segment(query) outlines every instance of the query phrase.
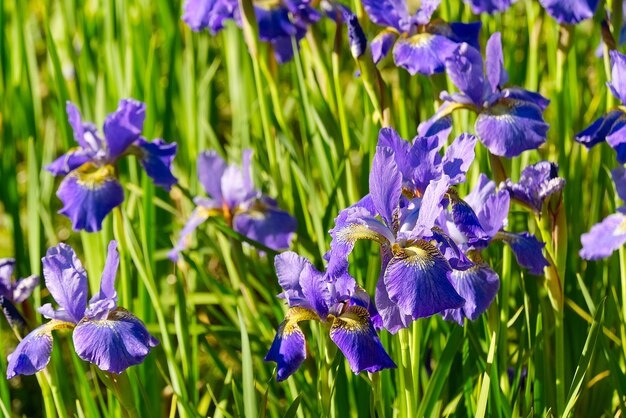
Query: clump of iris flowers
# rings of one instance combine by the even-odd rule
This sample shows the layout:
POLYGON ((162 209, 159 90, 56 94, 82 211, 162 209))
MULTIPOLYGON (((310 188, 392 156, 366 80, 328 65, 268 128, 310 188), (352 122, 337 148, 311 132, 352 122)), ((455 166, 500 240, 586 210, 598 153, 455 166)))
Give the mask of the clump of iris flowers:
MULTIPOLYGON (((298 42, 305 36, 308 26, 318 21, 322 15, 316 9, 311 6, 311 0, 253 0, 254 10, 258 25, 260 41, 271 43, 276 58, 279 63, 289 62, 293 57, 292 36, 298 42)), ((184 11, 182 19, 192 30, 199 31, 207 29, 214 35, 224 28, 225 21, 233 20, 238 26, 242 26, 242 18, 238 0, 187 0, 183 7, 184 11)))
POLYGON ((472 110, 478 114, 475 124, 475 130, 482 142, 492 154, 509 158, 517 156, 527 150, 536 149, 546 141, 546 136, 549 126, 543 119, 543 113, 550 101, 537 93, 531 92, 519 87, 504 87, 508 80, 508 75, 504 67, 504 63, 500 33, 494 33, 487 42, 486 57, 483 69, 483 60, 479 50, 466 43, 460 44, 445 62, 447 73, 453 83, 460 91, 459 93, 441 92, 441 98, 445 102, 431 119, 421 124, 419 128, 420 134, 430 130, 435 124, 447 119, 453 111, 463 108, 472 110))
POLYGON ((25 301, 32 293, 34 289, 39 283, 39 277, 34 275, 24 278, 20 278, 14 281, 12 279, 13 272, 15 267, 15 260, 10 258, 0 259, 0 307, 12 328, 16 326, 22 328, 26 326, 25 321, 22 316, 16 308, 16 305, 25 301))
POLYGON ((289 251, 275 256, 275 267, 279 282, 284 291, 279 296, 287 301, 289 309, 284 320, 280 325, 265 361, 277 362, 277 381, 283 381, 298 369, 306 358, 306 349, 304 335, 298 322, 309 320, 320 321, 328 326, 331 340, 335 343, 345 356, 353 372, 357 374, 362 371, 375 372, 396 366, 383 347, 375 330, 380 328, 380 319, 367 293, 356 285, 355 280, 345 271, 335 276, 320 272, 305 258, 289 251))
POLYGON ((35 329, 25 337, 8 357, 7 378, 10 379, 20 374, 30 375, 44 369, 50 360, 53 342, 52 331, 63 329, 73 329, 73 346, 80 358, 98 366, 101 370, 119 374, 131 366, 141 363, 158 341, 150 335, 142 321, 126 310, 117 306, 117 294, 114 284, 119 263, 116 241, 111 241, 98 293, 87 301, 88 283, 87 274, 71 246, 60 244, 49 249, 42 259, 45 283, 47 288, 60 308, 54 309, 50 303, 41 306, 38 310, 43 316, 52 320, 35 329))
POLYGON ((362 0, 363 5, 371 20, 378 25, 385 27, 371 42, 373 59, 377 63, 393 49, 393 56, 396 66, 406 69, 412 75, 419 73, 425 75, 430 75, 443 72, 445 68, 445 60, 452 54, 459 44, 465 42, 479 49, 478 39, 481 27, 480 22, 474 23, 447 23, 440 19, 430 20, 442 0, 422 0, 419 9, 410 14, 408 2, 404 0, 362 0))
MULTIPOLYGON (((608 257, 616 250, 626 243, 626 206, 622 205, 617 209, 616 213, 609 215, 599 223, 593 226, 589 232, 581 235, 582 248, 579 253, 582 258, 590 260, 595 260, 608 257)), ((617 194, 622 201, 626 202, 626 170, 622 165, 611 172, 617 194)))
POLYGON ((183 229, 176 245, 169 253, 169 258, 173 261, 177 260, 181 251, 186 248, 187 238, 195 229, 210 217, 217 216, 222 216, 228 225, 237 232, 274 250, 288 249, 296 228, 296 220, 288 213, 278 208, 276 201, 263 194, 253 186, 250 170, 252 152, 246 149, 243 153, 243 163, 241 168, 234 164, 229 165, 214 151, 203 152, 197 159, 197 169, 199 180, 209 197, 195 197, 194 202, 197 206, 183 229))
POLYGON ((606 83, 610 91, 614 97, 621 101, 622 105, 599 118, 583 131, 576 135, 575 140, 588 148, 590 148, 601 142, 607 142, 616 152, 617 160, 622 164, 626 163, 626 109, 622 106, 626 105, 626 56, 616 51, 610 51, 611 69, 611 75, 612 81, 606 83))
POLYGON ((58 212, 70 218, 74 230, 99 231, 106 216, 125 199, 123 189, 118 180, 116 165, 119 159, 131 154, 137 157, 147 174, 155 184, 168 190, 178 182, 171 172, 171 165, 177 149, 176 143, 169 144, 160 139, 149 142, 141 135, 145 118, 146 104, 132 99, 122 99, 114 113, 108 115, 103 126, 104 139, 100 136, 95 125, 83 122, 79 111, 72 102, 67 103, 67 113, 78 147, 72 149, 45 168, 56 176, 65 176, 56 194, 65 206, 58 212))

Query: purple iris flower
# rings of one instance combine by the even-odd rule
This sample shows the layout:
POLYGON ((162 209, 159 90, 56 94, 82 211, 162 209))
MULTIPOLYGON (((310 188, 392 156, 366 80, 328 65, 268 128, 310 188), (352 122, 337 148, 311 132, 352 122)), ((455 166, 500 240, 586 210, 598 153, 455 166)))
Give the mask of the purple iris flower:
POLYGON ((66 103, 69 122, 74 132, 74 138, 79 145, 51 163, 45 168, 56 176, 65 176, 56 194, 65 206, 58 212, 72 219, 73 230, 99 231, 102 227, 102 222, 107 215, 124 201, 123 189, 117 178, 116 167, 117 161, 124 156, 131 154, 136 155, 147 174, 155 184, 169 190, 177 181, 170 171, 177 147, 175 143, 169 144, 160 139, 149 142, 141 136, 145 117, 146 104, 130 99, 124 99, 119 102, 118 109, 106 118, 103 129, 105 139, 101 138, 94 124, 83 122, 79 110, 70 102, 66 103))
MULTIPOLYGON (((626 113, 623 106, 622 106, 611 111, 594 122, 583 131, 576 135, 575 140, 588 148, 605 141, 616 151, 618 161, 622 164, 626 163, 626 113)), ((616 51, 610 51, 611 66, 612 72, 612 81, 606 83, 614 97, 621 101, 622 105, 626 105, 626 56, 616 51)))
POLYGON ((518 87, 503 88, 509 77, 504 67, 500 33, 494 33, 487 42, 485 66, 486 74, 483 69, 483 60, 479 51, 467 43, 459 44, 445 62, 448 75, 460 93, 441 92, 441 98, 445 102, 432 118, 420 124, 420 131, 430 128, 458 108, 468 108, 479 114, 474 127, 483 144, 495 155, 509 157, 517 156, 526 150, 537 148, 545 142, 549 126, 544 120, 542 114, 550 101, 537 93, 530 92, 518 87))
POLYGON ((439 19, 431 20, 432 16, 442 0, 422 0, 419 9, 411 15, 406 0, 362 0, 363 5, 371 20, 378 25, 385 27, 371 42, 373 59, 376 64, 393 49, 393 55, 396 66, 406 69, 411 75, 418 73, 425 75, 444 72, 445 61, 454 51, 460 43, 465 42, 479 49, 478 39, 481 26, 481 22, 471 23, 448 23, 439 19))
POLYGON ((56 310, 49 303, 37 309, 43 316, 52 320, 32 331, 20 342, 13 353, 8 356, 7 378, 10 379, 20 374, 31 375, 45 368, 50 359, 52 347, 52 331, 62 329, 73 329, 73 341, 76 352, 80 358, 98 366, 101 370, 119 374, 131 366, 141 363, 158 341, 150 335, 142 321, 123 308, 117 306, 117 295, 114 285, 119 259, 115 241, 111 241, 101 281, 99 292, 87 302, 88 283, 86 272, 72 248, 63 243, 49 249, 42 259, 46 287, 59 306, 56 310))
POLYGON ((12 328, 16 326, 22 328, 26 326, 25 321, 15 306, 25 301, 32 293, 34 289, 39 283, 39 277, 35 275, 12 281, 12 277, 15 265, 15 259, 5 258, 7 259, 0 259, 0 307, 12 328))
POLYGON ((576 24, 582 21, 593 17, 598 4, 598 0, 539 0, 541 4, 552 17, 560 24, 576 24))
POLYGON ((478 15, 484 13, 492 14, 500 12, 503 12, 508 9, 511 5, 518 0, 463 0, 465 3, 470 5, 473 13, 478 15))
MULTIPOLYGON (((599 223, 593 226, 589 232, 581 235, 582 248, 579 253, 582 258, 590 260, 595 260, 608 257, 616 250, 626 243, 626 206, 622 206, 618 208, 616 213, 610 215, 599 223)), ((626 201, 626 169, 621 166, 611 172, 616 191, 622 201, 626 201)))
POLYGON ((504 188, 509 191, 511 198, 526 206, 538 214, 541 214, 544 201, 551 195, 561 192, 565 184, 565 179, 558 176, 558 164, 547 161, 542 161, 526 167, 522 172, 520 179, 518 183, 513 183, 511 179, 507 179, 504 183, 504 188))
POLYGON ((276 336, 264 361, 277 362, 277 381, 284 381, 300 367, 306 357, 306 351, 304 335, 298 323, 307 320, 315 320, 330 324, 330 337, 346 357, 352 371, 357 374, 363 371, 375 372, 396 366, 383 347, 376 332, 376 324, 379 318, 368 294, 357 286, 353 278, 345 271, 335 277, 316 270, 307 259, 292 252, 287 252, 275 256, 275 267, 279 282, 284 291, 279 296, 287 301, 289 309, 284 320, 278 328, 276 336))
MULTIPOLYGON (((253 1, 256 18, 258 23, 259 35, 260 40, 271 43, 276 58, 279 63, 289 62, 293 57, 292 36, 298 43, 305 35, 309 26, 319 20, 321 15, 316 9, 311 6, 311 0, 259 0, 253 1)), ((215 34, 224 28, 224 21, 229 20, 234 20, 238 26, 242 26, 241 12, 239 8, 238 0, 187 0, 183 7, 184 11, 182 19, 193 31, 200 31, 206 29, 215 34)))
POLYGON ((243 168, 233 164, 229 165, 214 151, 203 152, 198 158, 197 164, 198 176, 201 184, 210 198, 197 197, 193 200, 197 206, 183 229, 176 245, 169 253, 169 258, 173 261, 177 261, 180 251, 186 248, 187 236, 193 232, 198 226, 212 216, 223 216, 229 226, 239 233, 274 250, 288 249, 296 228, 296 220, 289 213, 278 208, 276 201, 256 190, 253 185, 250 170, 252 151, 246 149, 243 153, 243 168))

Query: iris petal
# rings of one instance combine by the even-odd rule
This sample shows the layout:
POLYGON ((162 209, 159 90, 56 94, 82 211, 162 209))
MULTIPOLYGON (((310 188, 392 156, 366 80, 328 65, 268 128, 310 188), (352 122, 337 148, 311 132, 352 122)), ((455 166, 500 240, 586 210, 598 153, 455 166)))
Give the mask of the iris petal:
POLYGON ((405 0, 363 0, 362 2, 363 6, 371 21, 381 26, 392 27, 400 31, 404 31, 401 21, 409 17, 408 9, 405 0))
POLYGON ((501 38, 501 34, 497 31, 488 40, 486 48, 486 57, 485 62, 487 78, 491 87, 492 92, 497 92, 500 87, 507 83, 508 79, 508 74, 505 69, 504 65, 501 38))
POLYGON ((613 131, 614 127, 618 121, 626 116, 621 110, 613 110, 595 121, 584 130, 575 136, 575 140, 589 149, 598 143, 606 141, 606 137, 613 131))
POLYGON ((448 75, 455 86, 463 93, 477 106, 481 106, 483 99, 483 91, 485 82, 484 78, 483 61, 480 51, 466 43, 462 43, 446 58, 445 65, 448 75))
POLYGON ((575 24, 580 22, 593 16, 597 7, 598 0, 540 0, 541 4, 552 17, 560 24, 575 24))
POLYGON ((238 232, 253 240, 257 241, 274 250, 283 250, 289 248, 297 226, 296 219, 291 216, 288 212, 273 208, 262 208, 260 209, 252 209, 248 211, 237 214, 233 220, 234 229, 238 232))
POLYGON ((626 241, 626 217, 621 212, 607 216, 603 221, 593 226, 589 232, 581 235, 582 248, 580 251, 580 256, 585 259, 591 260, 595 260, 608 257, 616 250, 620 248, 626 241))
POLYGON ((83 149, 75 149, 69 151, 61 156, 45 167, 47 171, 56 176, 65 175, 78 168, 87 162, 91 161, 92 155, 90 152, 83 149))
POLYGON ((430 75, 443 72, 445 68, 445 59, 451 55, 457 46, 457 44, 444 36, 425 33, 420 33, 407 38, 400 38, 396 43, 393 50, 394 61, 396 65, 405 69, 412 75, 419 73, 423 75, 430 75))
POLYGON ((466 173, 468 170, 475 157, 475 146, 478 139, 474 136, 469 134, 463 133, 455 139, 452 143, 446 150, 443 160, 443 172, 450 177, 450 184, 453 185, 465 182, 466 178, 466 173))
POLYGON ((188 236, 192 233, 204 222, 209 218, 211 211, 204 207, 196 207, 193 211, 190 217, 180 233, 180 236, 174 248, 168 252, 168 258, 175 262, 178 260, 180 252, 184 250, 187 246, 188 236))
POLYGON ((213 35, 224 28, 224 20, 233 19, 235 12, 238 8, 238 4, 237 0, 187 0, 183 7, 183 14, 182 19, 193 31, 200 31, 208 28, 213 35))
POLYGON ((140 162, 147 174, 153 181, 155 185, 160 186, 169 191, 173 185, 177 184, 177 180, 173 175, 171 171, 172 167, 172 163, 177 151, 177 143, 167 143, 161 139, 157 139, 149 142, 142 138, 137 141, 137 146, 142 150, 140 162))
POLYGON ((611 67, 612 72, 611 77, 612 81, 607 83, 608 86, 613 95, 624 104, 626 104, 626 56, 614 50, 610 51, 611 67))
POLYGON ((471 320, 476 320, 482 313, 486 311, 496 297, 500 283, 498 275, 486 263, 480 263, 469 269, 464 271, 454 271, 451 275, 451 282, 458 293, 465 299, 465 303, 461 308, 445 311, 443 317, 448 320, 453 320, 462 325, 465 317, 471 320))
POLYGON ((107 257, 101 279, 99 292, 90 299, 89 304, 89 308, 86 312, 87 317, 91 319, 105 319, 110 311, 114 309, 117 305, 117 293, 114 286, 120 259, 116 241, 111 241, 108 248, 107 257))
POLYGON ((396 41, 398 35, 396 31, 389 29, 387 29, 382 31, 373 38, 370 44, 373 59, 374 63, 377 63, 388 55, 396 41))
POLYGON ((108 115, 104 123, 103 129, 108 149, 108 158, 110 162, 114 161, 126 151, 130 145, 136 141, 140 136, 143 129, 145 118, 146 104, 132 99, 124 99, 119 102, 117 110, 113 113, 108 115))
POLYGON ((516 258, 519 265, 529 270, 530 273, 536 275, 542 275, 544 270, 549 264, 542 252, 545 243, 541 242, 533 235, 526 232, 518 234, 501 231, 497 235, 510 246, 516 258))
POLYGON ((223 159, 215 150, 202 152, 198 157, 197 162, 197 171, 200 182, 207 193, 215 200, 221 202, 223 198, 222 193, 221 179, 227 167, 227 163, 223 159))
POLYGON ((392 148, 377 146, 373 160, 369 178, 370 195, 377 212, 388 226, 392 226, 398 215, 398 206, 402 190, 402 176, 395 161, 392 148))

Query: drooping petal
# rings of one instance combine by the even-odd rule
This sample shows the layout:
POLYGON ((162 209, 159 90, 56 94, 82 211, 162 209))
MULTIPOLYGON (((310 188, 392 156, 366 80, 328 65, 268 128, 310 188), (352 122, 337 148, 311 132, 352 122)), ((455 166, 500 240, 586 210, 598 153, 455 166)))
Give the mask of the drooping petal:
POLYGON ((501 91, 501 97, 507 99, 515 100, 523 102, 528 102, 532 103, 541 109, 542 112, 546 110, 547 106, 550 104, 550 100, 538 93, 534 92, 518 87, 507 87, 501 91))
POLYGON ((319 320, 316 314, 310 310, 298 307, 294 307, 289 309, 284 321, 279 326, 274 340, 267 355, 265 356, 264 361, 274 361, 277 365, 277 381, 283 381, 293 374, 301 365, 306 357, 306 350, 304 336, 297 322, 308 320, 319 320))
POLYGON ((465 298, 465 303, 461 308, 445 311, 443 315, 445 319, 455 321, 462 326, 464 318, 475 320, 484 312, 488 309, 498 293, 500 283, 499 276, 486 263, 480 263, 467 270, 463 271, 453 271, 450 277, 452 284, 461 297, 465 298))
POLYGON ((61 156, 44 168, 55 176, 64 176, 88 162, 92 160, 92 154, 88 151, 78 148, 69 151, 61 156))
POLYGON ((334 320, 330 332, 330 338, 339 348, 345 356, 352 370, 356 375, 362 371, 375 372, 388 368, 396 368, 396 365, 386 352, 373 326, 368 310, 361 306, 350 306, 348 309, 334 320))
POLYGON ((451 269, 449 264, 439 250, 427 241, 419 240, 407 247, 395 250, 395 256, 389 263, 385 272, 384 281, 390 300, 397 304, 403 314, 410 315, 414 319, 430 316, 441 311, 460 307, 464 301, 453 288, 448 278, 451 269))
POLYGON ((220 202, 223 200, 221 180, 227 167, 227 165, 225 161, 215 150, 202 152, 198 157, 197 162, 197 171, 200 182, 207 193, 215 200, 220 202))
POLYGON ((258 209, 252 208, 236 215, 233 220, 233 226, 236 231, 249 238, 259 242, 268 247, 274 250, 283 250, 289 248, 297 226, 296 219, 287 212, 276 208, 270 207, 268 208, 262 207, 258 209))
POLYGON ((475 157, 475 146, 478 139, 473 135, 463 133, 455 139, 447 149, 443 158, 443 172, 450 177, 450 184, 453 185, 465 182, 466 178, 465 176, 475 157))
POLYGON ((228 19, 233 19, 236 11, 238 11, 238 5, 237 0, 188 0, 184 3, 183 10, 183 14, 182 19, 193 31, 200 31, 204 29, 209 29, 212 34, 215 34, 224 27, 224 21, 228 19))
POLYGON ((119 253, 117 250, 117 242, 113 240, 109 244, 107 253, 107 257, 101 279, 99 292, 89 300, 89 307, 86 312, 86 316, 90 319, 103 320, 108 316, 109 312, 116 308, 118 299, 115 287, 115 281, 120 259, 119 253))
POLYGON ((482 105, 485 80, 484 79, 483 60, 480 51, 466 43, 462 43, 449 55, 445 61, 445 65, 448 75, 455 86, 464 94, 471 99, 472 103, 479 107, 482 105))
POLYGON ((551 195, 560 192, 565 185, 565 179, 558 177, 558 164, 548 161, 540 161, 538 163, 528 166, 522 171, 519 182, 513 183, 511 179, 507 179, 504 184, 504 188, 509 191, 511 197, 529 207, 537 213, 541 213, 544 201, 551 195))
POLYGON ((369 178, 370 195, 377 212, 388 226, 392 226, 398 215, 398 207, 400 198, 402 191, 402 176, 395 161, 392 148, 377 146, 373 160, 369 178))
POLYGON ((73 334, 74 347, 79 357, 98 366, 101 370, 117 374, 121 373, 131 366, 141 364, 152 348, 160 343, 148 331, 142 321, 123 308, 117 308, 108 314, 107 318, 102 320, 92 320, 86 319, 80 322, 76 327, 73 334))
POLYGON ((508 74, 504 67, 504 61, 502 49, 501 36, 500 32, 496 32, 488 40, 486 48, 486 57, 485 62, 487 78, 491 87, 491 91, 495 93, 502 86, 508 81, 508 74))
POLYGON ((615 50, 610 51, 611 65, 611 82, 607 82, 607 85, 614 96, 624 104, 626 100, 626 56, 615 50))
POLYGON ((481 112, 475 123, 475 129, 481 140, 491 153, 509 158, 517 156, 527 150, 536 149, 546 141, 546 136, 549 126, 543 119, 541 108, 532 103, 506 99, 502 99, 493 106, 481 112))
POLYGON ((177 151, 177 143, 166 143, 163 139, 158 139, 148 142, 144 138, 140 138, 136 143, 142 152, 140 160, 141 164, 148 175, 153 181, 155 185, 160 186, 169 191, 173 185, 177 184, 177 180, 172 173, 172 163, 177 151))
POLYGON ((74 230, 85 230, 89 232, 99 231, 102 227, 103 220, 112 210, 123 202, 124 198, 123 188, 116 179, 113 166, 108 165, 97 167, 89 163, 75 170, 63 179, 56 194, 65 206, 58 212, 70 218, 74 230))
POLYGON ((188 236, 192 233, 204 222, 208 219, 211 214, 211 210, 204 207, 196 207, 193 211, 190 217, 180 233, 180 236, 174 248, 168 252, 168 258, 174 262, 178 260, 180 252, 186 248, 188 244, 188 236))
POLYGON ((84 151, 94 155, 98 153, 103 147, 103 141, 99 136, 96 127, 90 123, 85 123, 82 121, 82 117, 77 107, 72 102, 68 101, 66 103, 66 111, 68 116, 68 120, 73 130, 73 136, 76 141, 84 151))
POLYGON ((593 226, 589 232, 582 235, 581 238, 582 248, 579 253, 582 258, 589 260, 595 260, 608 257, 616 250, 626 243, 626 216, 621 213, 615 213, 607 217, 599 223, 593 226))
POLYGON ((450 105, 446 101, 430 119, 422 122, 418 125, 418 135, 422 137, 436 136, 440 138, 440 143, 446 141, 452 129, 452 120, 451 115, 441 117, 441 114, 446 113, 450 105))
POLYGON ((363 0, 362 4, 371 21, 381 26, 392 27, 401 32, 403 32, 405 28, 401 21, 409 17, 408 9, 405 0, 363 0))
POLYGON ((42 259, 43 271, 46 287, 60 308, 53 311, 49 304, 42 306, 38 311, 50 318, 70 322, 76 324, 83 318, 86 309, 88 286, 87 275, 85 270, 73 249, 67 244, 61 243, 56 246, 49 248, 46 254, 42 259))
POLYGON ((12 302, 18 304, 23 302, 30 296, 37 285, 39 285, 40 280, 38 276, 34 275, 24 278, 18 279, 13 286, 12 293, 12 302))
POLYGON ((542 275, 544 268, 550 264, 543 255, 542 251, 546 243, 541 242, 533 235, 527 232, 517 234, 501 231, 497 235, 511 247, 519 265, 527 269, 531 274, 538 275, 542 275))
POLYGON ((144 103, 131 99, 123 99, 119 102, 117 110, 113 113, 108 115, 104 123, 103 129, 108 149, 108 158, 109 162, 113 162, 127 150, 129 146, 139 139, 144 126, 146 106, 144 103))
POLYGON ((407 70, 412 75, 419 73, 423 75, 430 75, 443 72, 445 68, 445 61, 453 52, 458 45, 444 36, 425 33, 420 33, 407 38, 402 37, 397 40, 393 49, 394 60, 396 65, 407 70))
MULTIPOLYGON (((398 306, 398 305, 390 300, 383 278, 381 276, 377 283, 375 298, 375 303, 383 324, 384 328, 393 334, 397 333, 400 329, 408 327, 413 320, 411 316, 403 314, 398 306)), ((382 267, 387 267, 384 263, 382 267)), ((385 272, 386 268, 381 271, 385 272)))
POLYGON ((372 52, 372 56, 374 63, 378 64, 377 63, 388 55, 396 41, 398 37, 397 31, 389 29, 385 29, 375 36, 372 40, 370 46, 372 52))
POLYGON ((575 136, 575 140, 589 149, 599 143, 606 141, 606 137, 613 131, 614 127, 618 121, 626 119, 626 115, 619 109, 617 110, 613 110, 596 120, 584 130, 575 136))
POLYGON ((591 18, 594 14, 599 0, 540 0, 541 4, 552 17, 560 24, 577 24, 583 20, 591 18))

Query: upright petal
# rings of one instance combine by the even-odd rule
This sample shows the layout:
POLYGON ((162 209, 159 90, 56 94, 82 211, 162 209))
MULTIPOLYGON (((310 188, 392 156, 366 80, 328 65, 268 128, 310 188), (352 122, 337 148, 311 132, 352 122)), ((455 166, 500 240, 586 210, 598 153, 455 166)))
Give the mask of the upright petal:
POLYGON ((65 206, 58 212, 70 218, 74 230, 85 230, 89 232, 99 231, 102 227, 103 220, 112 210, 123 202, 124 198, 123 188, 116 179, 113 166, 108 165, 97 167, 89 163, 72 172, 62 181, 56 194, 65 206))
POLYGON ((223 200, 221 180, 227 167, 227 165, 223 158, 215 151, 203 151, 198 157, 197 162, 197 171, 200 182, 207 193, 214 199, 220 202, 223 200))
POLYGON ((593 226, 589 232, 582 235, 581 238, 582 248, 579 253, 582 258, 589 260, 595 260, 608 257, 616 250, 626 243, 626 216, 620 212, 609 216, 599 223, 593 226))
POLYGON ((460 307, 464 301, 454 289, 449 280, 448 276, 451 271, 450 265, 436 247, 424 240, 418 240, 403 248, 394 249, 395 255, 385 270, 384 280, 390 300, 397 304, 403 314, 410 315, 414 319, 430 316, 441 311, 460 307))
POLYGON ((324 274, 315 269, 307 259, 292 252, 287 252, 275 256, 275 268, 279 283, 284 290, 282 296, 286 298, 290 307, 299 307, 315 311, 322 320, 326 319, 330 305, 328 283, 325 281, 324 274))
POLYGON ((224 202, 231 210, 243 203, 249 196, 249 191, 246 187, 243 172, 238 166, 231 164, 226 169, 221 179, 221 189, 224 202))
POLYGON ((25 329, 27 325, 25 320, 12 302, 7 298, 1 295, 0 296, 0 309, 4 315, 11 328, 17 328, 21 330, 25 329))
POLYGON ((441 179, 431 182, 424 193, 419 210, 419 214, 416 223, 415 227, 412 232, 411 236, 416 237, 427 236, 430 232, 441 212, 443 210, 442 201, 449 188, 449 179, 445 174, 441 179))
POLYGON ((145 119, 146 104, 132 99, 123 99, 119 102, 117 110, 113 113, 108 115, 104 123, 103 129, 108 149, 108 158, 109 162, 113 162, 125 152, 131 144, 138 140, 142 132, 145 119))
POLYGON ((500 231, 498 237, 508 244, 511 248, 516 258, 519 265, 527 269, 531 274, 538 275, 542 275, 544 270, 549 264, 542 252, 545 243, 541 242, 533 235, 527 232, 517 234, 500 231))
POLYGON ((86 312, 86 316, 91 319, 106 319, 110 311, 117 307, 117 293, 115 287, 115 281, 120 259, 117 249, 117 242, 113 240, 109 243, 107 257, 101 279, 99 292, 90 299, 89 303, 89 307, 86 312))
POLYGON ((381 26, 392 27, 399 31, 404 32, 404 25, 400 22, 409 17, 408 9, 405 0, 363 0, 362 2, 363 6, 371 21, 381 26))
POLYGON ((118 308, 109 313, 107 318, 102 320, 93 320, 85 319, 76 326, 73 335, 74 348, 79 357, 98 366, 101 370, 117 374, 121 373, 131 366, 141 364, 152 348, 158 345, 158 341, 148 332, 143 322, 123 308, 118 308))
POLYGON ((479 247, 486 245, 492 237, 487 234, 473 209, 464 201, 457 196, 453 196, 451 200, 452 210, 452 215, 454 223, 467 239, 469 244, 479 247))
POLYGON ((357 374, 362 371, 375 372, 388 368, 396 368, 396 365, 386 352, 373 326, 368 310, 361 306, 350 306, 348 309, 334 320, 330 332, 330 338, 339 348, 345 356, 349 363, 352 371, 357 374))
POLYGON ((445 64, 448 75, 455 86, 471 100, 478 107, 482 106, 484 85, 485 83, 482 56, 478 50, 466 43, 461 43, 445 61, 445 64))
POLYGON ((66 111, 68 116, 68 120, 73 130, 74 138, 83 150, 94 154, 102 149, 102 140, 98 135, 96 127, 92 124, 83 122, 80 112, 76 106, 71 101, 66 101, 66 111))
POLYGON ((409 151, 405 171, 409 181, 412 182, 419 192, 423 193, 431 181, 435 181, 440 179, 443 171, 442 158, 439 152, 442 146, 439 136, 419 137, 419 136, 414 139, 413 145, 409 151))
POLYGON ((268 353, 263 360, 277 362, 277 381, 283 381, 293 374, 301 365, 306 357, 306 350, 304 336, 297 322, 308 320, 317 320, 319 319, 313 311, 298 307, 294 307, 289 309, 284 321, 278 327, 277 333, 268 353))
POLYGON ((418 74, 427 75, 444 72, 446 58, 450 56, 456 48, 457 44, 444 36, 427 33, 419 33, 408 38, 400 37, 395 44, 393 51, 394 61, 397 66, 405 69, 412 75, 418 74))
POLYGON ((397 165, 394 158, 394 154, 392 148, 377 146, 373 160, 369 178, 370 195, 373 203, 378 213, 388 226, 392 226, 397 219, 399 202, 402 191, 402 176, 398 169, 397 165))
POLYGON ((552 17, 560 24, 577 24, 583 20, 591 18, 594 14, 599 0, 540 0, 541 4, 552 17))
POLYGON ((486 48, 486 58, 485 62, 487 78, 491 87, 491 91, 495 93, 508 81, 508 74, 505 69, 504 65, 501 38, 501 34, 497 31, 488 40, 486 48))
POLYGON ((489 237, 494 237, 502 228, 506 226, 510 205, 510 198, 509 193, 505 190, 501 190, 496 193, 489 195, 477 214, 481 226, 489 237))
POLYGON ((611 74, 612 81, 607 83, 608 86, 613 95, 624 104, 626 104, 626 56, 613 49, 610 53, 612 76, 611 74))
POLYGON ((480 210, 489 197, 496 192, 496 186, 495 182, 491 180, 482 172, 479 176, 478 182, 473 188, 469 194, 464 199, 467 204, 469 204, 476 213, 480 212, 480 210))
POLYGON ((236 231, 253 240, 257 241, 274 250, 283 250, 289 248, 297 226, 296 219, 287 212, 276 208, 270 207, 269 208, 261 207, 260 209, 252 208, 246 211, 235 215, 233 222, 233 226, 236 231))
POLYGON ((166 143, 163 139, 158 139, 148 142, 144 138, 140 138, 136 143, 140 149, 140 163, 148 175, 153 181, 155 185, 160 186, 169 191, 173 185, 177 184, 177 180, 172 173, 172 163, 177 151, 177 143, 166 143))
POLYGON ((451 275, 451 280, 452 284, 461 297, 465 298, 465 303, 461 308, 445 311, 443 315, 446 320, 454 320, 462 326, 464 318, 475 320, 484 312, 488 309, 498 293, 500 281, 498 275, 486 263, 480 263, 467 270, 463 271, 453 271, 451 275))
POLYGON ((478 139, 473 135, 463 133, 455 139, 447 149, 443 158, 443 172, 450 177, 450 184, 453 185, 465 182, 466 178, 465 176, 475 157, 475 146, 478 139))
POLYGON ((4 258, 0 260, 0 295, 4 296, 8 298, 12 298, 12 277, 15 265, 15 260, 11 258, 4 258))
POLYGON ((575 136, 575 140, 589 149, 599 143, 606 141, 606 137, 613 132, 614 128, 618 121, 623 122, 626 116, 623 111, 618 109, 616 110, 612 110, 595 121, 584 130, 575 136))
POLYGON ((626 168, 623 166, 619 166, 612 170, 611 173, 612 179, 614 183, 616 191, 618 195, 621 200, 626 202, 626 168))

